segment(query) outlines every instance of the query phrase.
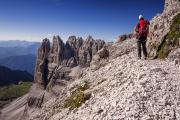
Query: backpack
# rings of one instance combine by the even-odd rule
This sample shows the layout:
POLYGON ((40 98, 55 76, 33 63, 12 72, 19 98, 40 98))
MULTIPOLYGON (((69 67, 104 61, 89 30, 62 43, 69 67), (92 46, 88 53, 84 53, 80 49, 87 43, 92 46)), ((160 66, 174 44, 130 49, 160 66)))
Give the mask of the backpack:
POLYGON ((142 36, 147 37, 148 32, 149 28, 149 21, 142 19, 144 20, 140 20, 139 25, 139 29, 138 32, 139 30, 139 35, 142 36))

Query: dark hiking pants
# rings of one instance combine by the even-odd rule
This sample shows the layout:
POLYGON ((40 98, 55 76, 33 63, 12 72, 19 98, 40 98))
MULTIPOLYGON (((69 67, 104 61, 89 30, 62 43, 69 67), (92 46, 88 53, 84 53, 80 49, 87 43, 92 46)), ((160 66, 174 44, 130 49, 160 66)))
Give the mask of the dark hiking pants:
POLYGON ((146 37, 143 36, 139 37, 139 38, 137 42, 137 46, 138 54, 139 59, 141 59, 141 49, 142 49, 145 59, 147 58, 147 54, 146 43, 146 37))

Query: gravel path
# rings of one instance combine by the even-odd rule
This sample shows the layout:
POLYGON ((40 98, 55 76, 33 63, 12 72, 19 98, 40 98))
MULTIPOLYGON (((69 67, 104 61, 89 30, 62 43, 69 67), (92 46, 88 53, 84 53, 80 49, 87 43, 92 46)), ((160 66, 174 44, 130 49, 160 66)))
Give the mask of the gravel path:
POLYGON ((180 120, 180 68, 176 67, 173 62, 168 61, 154 60, 137 60, 135 51, 130 53, 113 59, 105 66, 96 71, 92 72, 90 69, 87 73, 80 81, 87 80, 91 81, 92 86, 91 88, 93 92, 90 100, 89 100, 79 108, 72 111, 68 112, 67 111, 58 113, 51 117, 51 120, 65 119, 66 120, 121 120, 154 120, 158 119, 165 120, 180 120), (106 81, 99 85, 97 85, 97 82, 104 79, 106 81))

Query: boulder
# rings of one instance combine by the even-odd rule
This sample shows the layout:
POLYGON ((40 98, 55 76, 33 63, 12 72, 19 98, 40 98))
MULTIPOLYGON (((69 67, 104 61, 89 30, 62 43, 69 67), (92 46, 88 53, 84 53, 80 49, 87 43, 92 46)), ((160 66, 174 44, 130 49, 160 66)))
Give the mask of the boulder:
POLYGON ((131 34, 126 34, 122 35, 117 38, 117 43, 120 43, 128 39, 133 39, 131 38, 135 37, 133 33, 129 33, 131 34))

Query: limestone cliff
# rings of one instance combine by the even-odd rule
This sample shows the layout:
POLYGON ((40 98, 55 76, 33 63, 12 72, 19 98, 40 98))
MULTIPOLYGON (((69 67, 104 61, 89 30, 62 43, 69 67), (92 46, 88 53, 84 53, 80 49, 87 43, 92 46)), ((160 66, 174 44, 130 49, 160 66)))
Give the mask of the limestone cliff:
POLYGON ((35 77, 35 82, 45 89, 48 87, 49 90, 52 86, 56 79, 64 79, 64 78, 68 79, 68 72, 69 74, 71 68, 77 66, 81 66, 86 67, 84 66, 89 66, 93 56, 94 55, 101 49, 105 46, 105 42, 102 40, 94 40, 90 35, 85 41, 81 38, 77 38, 74 36, 69 37, 69 38, 65 44, 59 36, 54 36, 53 39, 52 47, 50 47, 50 43, 48 39, 44 39, 41 46, 38 51, 38 53, 36 65, 35 77))
POLYGON ((170 30, 170 26, 172 25, 173 19, 173 18, 180 13, 180 1, 178 0, 165 0, 164 10, 162 14, 158 14, 151 20, 150 24, 149 33, 148 44, 149 56, 152 57, 157 57, 158 55, 158 50, 159 48, 162 44, 168 34, 168 33, 170 30))

